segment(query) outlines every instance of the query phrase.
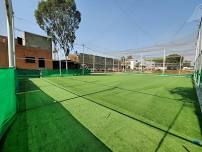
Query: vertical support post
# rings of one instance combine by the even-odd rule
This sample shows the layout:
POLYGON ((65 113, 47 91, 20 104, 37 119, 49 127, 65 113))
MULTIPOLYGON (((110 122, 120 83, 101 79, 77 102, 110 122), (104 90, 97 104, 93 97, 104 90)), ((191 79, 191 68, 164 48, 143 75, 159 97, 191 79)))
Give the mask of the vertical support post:
POLYGON ((59 53, 59 68, 60 76, 62 76, 61 65, 61 58, 59 53))
POLYGON ((201 76, 202 62, 202 55, 200 54, 198 59, 199 63, 198 61, 199 66, 198 64, 199 68, 198 71, 199 69, 198 76, 198 80, 197 85, 200 86, 201 76))
POLYGON ((141 72, 143 72, 143 55, 141 53, 141 72))
POLYGON ((82 62, 83 67, 82 72, 83 76, 85 74, 84 69, 85 71, 84 67, 85 69, 84 65, 85 61, 84 63, 84 49, 85 45, 84 44, 82 45, 83 49, 82 61, 83 63, 82 62))
POLYGON ((114 68, 114 57, 113 60, 113 73, 115 71, 114 68))
POLYGON ((163 60, 163 72, 162 70, 163 73, 161 74, 165 74, 165 68, 166 56, 166 52, 165 47, 163 53, 164 51, 163 55, 164 53, 163 60))
POLYGON ((105 58, 105 70, 104 70, 106 74, 106 56, 105 58))
POLYGON ((8 54, 9 66, 10 68, 14 68, 15 66, 15 45, 14 30, 14 20, 13 16, 14 12, 13 14, 12 1, 10 0, 5 0, 4 3, 5 1, 5 5, 7 17, 7 25, 8 41, 8 54))
POLYGON ((119 71, 119 58, 118 60, 118 73, 119 71))
POLYGON ((95 70, 95 55, 93 55, 93 73, 95 70))
POLYGON ((180 57, 180 63, 179 72, 179 76, 181 74, 182 66, 182 54, 180 57))
POLYGON ((197 73, 198 80, 197 84, 200 88, 201 75, 202 71, 201 73, 202 67, 202 27, 200 27, 199 32, 199 36, 198 51, 198 73, 197 71, 198 75, 197 73))
POLYGON ((194 77, 195 83, 197 80, 198 74, 198 70, 197 72, 198 69, 198 65, 199 53, 200 48, 199 50, 200 47, 199 46, 201 34, 200 30, 200 28, 198 32, 198 36, 197 43, 195 53, 195 59, 194 72, 194 77))
POLYGON ((124 56, 124 72, 126 72, 126 58, 124 56))
POLYGON ((68 66, 67 57, 65 61, 66 61, 66 72, 68 70, 68 66))

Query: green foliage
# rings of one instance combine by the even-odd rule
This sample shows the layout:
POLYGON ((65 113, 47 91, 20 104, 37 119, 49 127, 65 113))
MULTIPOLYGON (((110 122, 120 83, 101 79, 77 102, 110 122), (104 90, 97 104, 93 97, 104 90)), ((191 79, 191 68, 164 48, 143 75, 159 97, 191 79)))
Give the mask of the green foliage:
POLYGON ((126 58, 129 59, 133 59, 132 55, 130 55, 126 58))
POLYGON ((40 1, 38 5, 38 7, 35 11, 35 17, 37 22, 41 29, 43 29, 52 39, 56 50, 61 49, 65 52, 66 56, 68 56, 70 50, 73 46, 74 41, 76 37, 75 34, 76 30, 79 28, 79 24, 81 20, 81 15, 79 11, 77 10, 76 5, 74 0, 47 0, 45 1, 40 1))
POLYGON ((183 56, 176 54, 170 54, 172 55, 168 55, 166 58, 166 62, 171 63, 178 63, 183 62, 184 58, 183 56))
MULTIPOLYGON (((184 57, 178 54, 171 54, 167 56, 166 57, 166 62, 169 63, 180 63, 180 61, 183 62, 184 58, 184 57)), ((152 59, 154 62, 159 63, 163 63, 163 58, 156 58, 152 59)))

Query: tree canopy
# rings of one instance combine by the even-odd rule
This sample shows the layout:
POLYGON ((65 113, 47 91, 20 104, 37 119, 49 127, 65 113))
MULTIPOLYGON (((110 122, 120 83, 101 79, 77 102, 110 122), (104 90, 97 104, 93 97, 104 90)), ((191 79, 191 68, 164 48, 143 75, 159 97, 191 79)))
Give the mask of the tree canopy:
POLYGON ((48 0, 44 1, 44 0, 39 2, 38 7, 35 11, 35 17, 37 22, 41 29, 45 31, 47 35, 51 37, 54 44, 55 49, 57 52, 60 48, 64 51, 66 56, 68 56, 71 48, 73 48, 73 44, 75 40, 76 36, 75 33, 78 28, 79 28, 79 24, 81 20, 81 15, 79 11, 77 10, 76 5, 74 0, 48 0))
MULTIPOLYGON (((184 58, 184 57, 178 54, 171 54, 167 56, 166 57, 166 63, 178 63, 183 62, 184 58)), ((154 58, 153 60, 152 58, 153 62, 158 63, 162 63, 163 62, 163 58, 154 58)))

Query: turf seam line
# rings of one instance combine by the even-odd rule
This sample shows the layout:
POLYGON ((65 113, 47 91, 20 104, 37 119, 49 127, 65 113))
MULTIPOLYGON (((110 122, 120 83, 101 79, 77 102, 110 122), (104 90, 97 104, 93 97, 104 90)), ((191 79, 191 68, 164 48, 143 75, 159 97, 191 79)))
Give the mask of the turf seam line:
MULTIPOLYGON (((132 119, 142 123, 143 124, 144 124, 153 128, 157 129, 158 130, 162 130, 160 131, 166 132, 171 135, 186 141, 192 143, 193 145, 192 141, 179 135, 169 132, 167 132, 167 131, 156 126, 150 124, 139 119, 128 115, 112 108, 96 102, 96 101, 89 99, 85 97, 80 97, 87 100, 91 102, 106 108, 118 113, 132 119)), ((44 80, 47 82, 57 87, 65 90, 71 93, 73 91, 70 91, 67 89, 52 82, 49 82, 48 80, 44 80)), ((197 146, 202 147, 202 145, 200 144, 194 144, 197 146)), ((74 93, 75 95, 77 94, 75 93, 74 93)))
POLYGON ((21 94, 31 93, 41 91, 39 90, 31 90, 29 91, 25 91, 15 93, 20 95, 21 94))
POLYGON ((158 145, 155 150, 155 152, 159 152, 158 151, 163 143, 168 133, 172 127, 175 123, 178 117, 181 113, 185 105, 185 103, 183 103, 176 115, 171 123, 168 128, 164 135, 161 139, 158 145))
POLYGON ((54 100, 55 102, 45 104, 31 108, 30 108, 23 110, 17 111, 21 113, 26 112, 40 108, 45 107, 43 106, 48 106, 54 104, 60 103, 75 99, 84 97, 85 96, 96 94, 98 93, 107 91, 115 89, 116 88, 110 88, 108 89, 102 90, 90 93, 82 95, 77 95, 76 97, 68 98, 63 100, 57 101, 59 100, 54 100))
MULTIPOLYGON (((121 90, 125 90, 128 91, 142 94, 146 95, 155 96, 156 97, 169 99, 177 102, 183 102, 183 101, 179 99, 175 99, 166 97, 163 97, 161 96, 148 93, 141 92, 139 91, 127 89, 126 88, 116 87, 121 90)), ((101 84, 99 84, 93 81, 90 82, 88 81, 79 80, 74 78, 70 78, 70 79, 78 81, 87 83, 100 85, 109 87, 113 87, 113 86, 101 84)), ((188 103, 194 103, 192 102, 185 102, 188 103)))

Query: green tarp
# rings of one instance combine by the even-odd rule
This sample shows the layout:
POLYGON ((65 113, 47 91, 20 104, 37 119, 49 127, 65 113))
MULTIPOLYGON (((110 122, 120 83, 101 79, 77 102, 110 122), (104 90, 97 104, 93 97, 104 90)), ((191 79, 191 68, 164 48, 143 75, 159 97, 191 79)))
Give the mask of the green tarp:
POLYGON ((0 69, 0 139, 1 139, 5 131, 8 127, 11 122, 11 121, 16 113, 16 102, 15 85, 15 69, 9 68, 11 69, 0 69))
MULTIPOLYGON (((90 75, 91 71, 90 73, 90 70, 86 69, 84 70, 84 74, 82 69, 69 69, 67 70, 61 70, 61 76, 71 76, 86 75, 90 75)), ((60 70, 42 70, 41 76, 44 77, 56 76, 60 76, 60 70)))
POLYGON ((87 69, 84 70, 84 71, 81 69, 69 69, 67 70, 63 69, 62 68, 61 73, 60 75, 60 70, 46 70, 48 69, 40 70, 28 70, 20 69, 16 69, 16 76, 19 78, 23 78, 40 77, 46 77, 63 76, 71 76, 86 75, 90 75, 91 73, 91 71, 87 69))

